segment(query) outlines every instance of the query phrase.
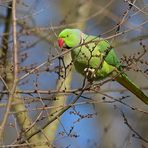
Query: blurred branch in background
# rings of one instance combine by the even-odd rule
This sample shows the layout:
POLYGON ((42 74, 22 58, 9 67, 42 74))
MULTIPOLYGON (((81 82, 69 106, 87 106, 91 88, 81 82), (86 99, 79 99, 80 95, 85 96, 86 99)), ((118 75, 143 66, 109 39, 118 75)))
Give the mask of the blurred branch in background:
MULTIPOLYGON (((72 76, 72 70, 73 68, 71 66, 72 63, 71 62, 72 58, 71 60, 70 55, 71 57, 70 53, 68 53, 59 59, 59 60, 62 59, 63 63, 64 72, 63 72, 62 76, 57 82, 57 91, 64 90, 70 89, 72 76)), ((42 134, 43 136, 41 137, 44 137, 45 134, 47 136, 52 145, 53 141, 54 142, 59 123, 62 123, 58 121, 61 119, 59 118, 61 117, 54 113, 58 112, 58 110, 52 109, 50 111, 49 121, 47 122, 48 124, 49 125, 42 130, 44 134, 42 134), (56 120, 52 123, 48 122, 54 118, 56 118, 56 120), (52 116, 54 117, 51 117, 52 116)), ((89 10, 91 6, 91 1, 90 1, 86 3, 85 2, 84 0, 81 0, 78 5, 79 5, 79 8, 77 9, 78 13, 78 16, 77 21, 78 21, 85 18, 89 15, 89 10)), ((63 95, 62 96, 57 94, 57 96, 55 96, 57 100, 53 102, 53 106, 57 106, 61 105, 65 106, 66 104, 66 99, 67 97, 63 95)), ((85 27, 85 23, 82 23, 77 27, 83 29, 85 27)), ((68 109, 66 109, 64 108, 62 112, 61 110, 62 114, 68 109)), ((74 104, 73 102, 72 104, 74 104)), ((59 76, 60 78, 60 75, 59 76)))
MULTIPOLYGON (((8 117, 12 108, 12 103, 17 102, 19 101, 20 103, 14 106, 13 105, 13 110, 16 112, 20 112, 21 110, 25 110, 25 106, 23 101, 21 100, 20 102, 20 95, 16 94, 17 85, 18 81, 18 69, 19 71, 18 63, 19 65, 18 56, 19 51, 18 53, 17 33, 16 14, 16 1, 13 1, 13 3, 10 2, 9 7, 6 9, 8 10, 6 18, 6 23, 3 35, 2 42, 2 47, 1 51, 5 54, 2 54, 2 61, 4 61, 3 66, 4 72, 5 73, 1 75, 4 76, 4 81, 6 81, 7 87, 6 87, 9 92, 8 93, 8 101, 6 106, 6 110, 2 121, 0 129, 1 129, 0 135, 1 145, 3 142, 3 136, 8 117), (8 49, 9 37, 10 33, 9 33, 11 24, 12 25, 13 39, 13 72, 12 74, 10 60, 8 60, 8 49), (5 71, 8 69, 10 71, 5 71), (12 14, 12 19, 11 16, 11 12, 12 14)), ((18 113, 16 116, 18 123, 19 126, 21 130, 24 130, 30 126, 31 122, 28 115, 27 116, 27 112, 20 113, 18 113)), ((2 98, 4 96, 1 96, 1 100, 2 98)), ((33 127, 33 129, 32 132, 34 129, 33 127)), ((5 87, 4 88, 5 90, 5 87)))

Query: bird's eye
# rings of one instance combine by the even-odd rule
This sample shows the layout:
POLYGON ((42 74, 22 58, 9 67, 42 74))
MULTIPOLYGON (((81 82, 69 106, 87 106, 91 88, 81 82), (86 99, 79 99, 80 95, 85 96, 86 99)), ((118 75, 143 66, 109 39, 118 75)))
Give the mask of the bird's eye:
POLYGON ((69 35, 65 36, 68 37, 69 37, 69 35))

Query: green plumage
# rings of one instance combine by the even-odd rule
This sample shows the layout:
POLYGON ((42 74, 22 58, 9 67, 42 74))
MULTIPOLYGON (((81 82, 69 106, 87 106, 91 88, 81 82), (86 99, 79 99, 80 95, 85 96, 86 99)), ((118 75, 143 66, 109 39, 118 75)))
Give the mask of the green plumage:
POLYGON ((95 70, 95 76, 92 80, 100 80, 110 76, 114 77, 116 81, 117 81, 133 93, 140 99, 145 103, 148 104, 148 97, 141 91, 139 87, 134 84, 126 75, 126 74, 122 72, 122 67, 118 58, 114 50, 110 45, 108 41, 101 39, 103 38, 98 38, 94 36, 89 36, 81 32, 80 30, 76 29, 65 29, 59 34, 59 38, 63 40, 65 45, 63 46, 70 48, 77 46, 81 44, 82 44, 80 47, 74 48, 71 52, 72 59, 74 64, 77 71, 83 75, 85 75, 85 70, 86 68, 90 68, 95 70))

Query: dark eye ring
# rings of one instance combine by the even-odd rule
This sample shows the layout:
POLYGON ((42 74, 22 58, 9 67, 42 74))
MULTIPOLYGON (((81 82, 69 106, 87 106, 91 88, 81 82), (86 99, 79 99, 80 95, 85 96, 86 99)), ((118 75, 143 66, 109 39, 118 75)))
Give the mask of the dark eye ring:
POLYGON ((66 36, 69 37, 69 35, 66 36))

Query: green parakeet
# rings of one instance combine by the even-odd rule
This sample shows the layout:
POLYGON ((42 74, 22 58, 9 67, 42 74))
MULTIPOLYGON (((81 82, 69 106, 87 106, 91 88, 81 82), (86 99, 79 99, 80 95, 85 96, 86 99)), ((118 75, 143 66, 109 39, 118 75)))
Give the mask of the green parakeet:
POLYGON ((148 104, 148 97, 141 91, 139 87, 132 82, 123 71, 122 65, 121 65, 119 60, 114 50, 110 45, 108 41, 94 36, 88 35, 85 34, 78 29, 65 29, 59 34, 58 43, 60 48, 64 48, 71 49, 72 47, 71 54, 72 60, 74 64, 76 70, 81 74, 86 76, 88 80, 93 80, 98 81, 96 80, 101 80, 107 77, 114 77, 114 79, 134 94, 141 100, 145 103, 148 104))

